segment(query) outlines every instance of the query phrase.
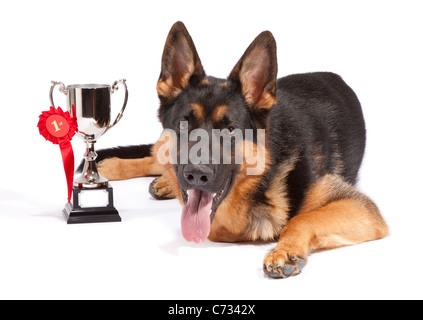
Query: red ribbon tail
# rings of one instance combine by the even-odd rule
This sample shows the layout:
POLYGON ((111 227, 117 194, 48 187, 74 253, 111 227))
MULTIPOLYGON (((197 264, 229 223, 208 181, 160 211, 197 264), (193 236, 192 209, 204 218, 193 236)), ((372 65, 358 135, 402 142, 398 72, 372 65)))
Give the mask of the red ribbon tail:
POLYGON ((72 146, 68 137, 65 137, 64 139, 59 142, 59 144, 62 156, 63 164, 67 181, 68 193, 68 203, 70 203, 72 195, 72 191, 74 174, 74 155, 73 151, 72 146))

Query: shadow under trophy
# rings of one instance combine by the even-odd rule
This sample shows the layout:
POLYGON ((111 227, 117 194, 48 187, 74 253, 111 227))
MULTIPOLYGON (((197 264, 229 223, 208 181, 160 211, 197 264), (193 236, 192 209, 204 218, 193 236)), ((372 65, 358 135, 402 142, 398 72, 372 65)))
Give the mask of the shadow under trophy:
POLYGON ((72 202, 66 204, 63 212, 68 224, 107 222, 120 222, 121 218, 113 203, 113 189, 109 184, 107 179, 99 174, 95 160, 97 157, 94 147, 95 143, 102 135, 119 122, 126 107, 128 96, 128 92, 126 84, 126 80, 115 81, 112 85, 86 84, 81 84, 65 86, 62 82, 58 82, 52 81, 52 85, 50 89, 50 102, 54 108, 53 95, 54 86, 60 85, 59 91, 67 96, 67 105, 69 113, 73 116, 75 111, 78 124, 78 128, 77 135, 86 141, 87 146, 87 150, 85 154, 85 163, 83 169, 82 174, 74 179, 72 197, 72 202), (125 92, 124 104, 115 121, 111 123, 111 96, 118 88, 119 83, 123 85, 125 92))

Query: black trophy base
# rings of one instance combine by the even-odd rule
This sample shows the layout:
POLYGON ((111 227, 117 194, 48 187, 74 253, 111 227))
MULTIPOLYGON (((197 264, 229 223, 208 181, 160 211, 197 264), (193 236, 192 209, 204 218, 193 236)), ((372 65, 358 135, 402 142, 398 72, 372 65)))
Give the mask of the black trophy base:
POLYGON ((67 203, 63 211, 64 216, 68 224, 96 223, 111 222, 121 222, 122 220, 113 204, 113 191, 110 186, 105 188, 90 190, 73 187, 73 203, 67 203))

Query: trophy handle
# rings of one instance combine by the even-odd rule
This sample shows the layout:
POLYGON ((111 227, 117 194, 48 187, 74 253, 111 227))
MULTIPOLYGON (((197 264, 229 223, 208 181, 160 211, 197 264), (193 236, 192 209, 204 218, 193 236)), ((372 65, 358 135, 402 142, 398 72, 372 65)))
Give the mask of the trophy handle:
POLYGON ((66 96, 68 93, 68 91, 64 83, 56 81, 51 81, 52 84, 50 90, 50 102, 53 107, 55 107, 55 105, 53 99, 53 93, 55 86, 60 85, 59 91, 65 94, 66 96))
POLYGON ((122 79, 114 82, 111 88, 111 94, 112 94, 119 89, 118 84, 119 83, 123 84, 123 85, 125 89, 125 95, 124 102, 123 106, 116 119, 112 125, 109 125, 108 129, 112 128, 114 126, 119 122, 122 117, 127 104, 128 98, 128 92, 126 83, 126 79, 122 79))

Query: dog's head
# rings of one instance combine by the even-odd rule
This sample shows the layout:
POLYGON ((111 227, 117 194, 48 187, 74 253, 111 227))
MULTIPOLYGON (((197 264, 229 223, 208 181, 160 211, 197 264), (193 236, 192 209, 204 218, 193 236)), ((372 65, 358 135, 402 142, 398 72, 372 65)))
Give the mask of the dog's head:
MULTIPOLYGON (((276 104, 276 85, 277 69, 276 44, 271 32, 264 32, 257 37, 236 65, 227 79, 217 79, 206 75, 192 39, 182 22, 178 22, 172 28, 167 39, 162 59, 162 68, 157 88, 161 104, 159 111, 159 117, 165 129, 174 133, 175 143, 174 165, 184 203, 182 222, 183 235, 189 241, 202 242, 208 237, 212 220, 219 206, 225 199, 236 182, 238 175, 245 174, 249 166, 264 167, 264 163, 253 164, 245 158, 257 157, 259 136, 260 129, 265 129, 269 112, 272 106, 276 104), (251 152, 248 157, 246 150, 251 152)), ((264 170, 259 170, 254 174, 262 174, 264 170)))

